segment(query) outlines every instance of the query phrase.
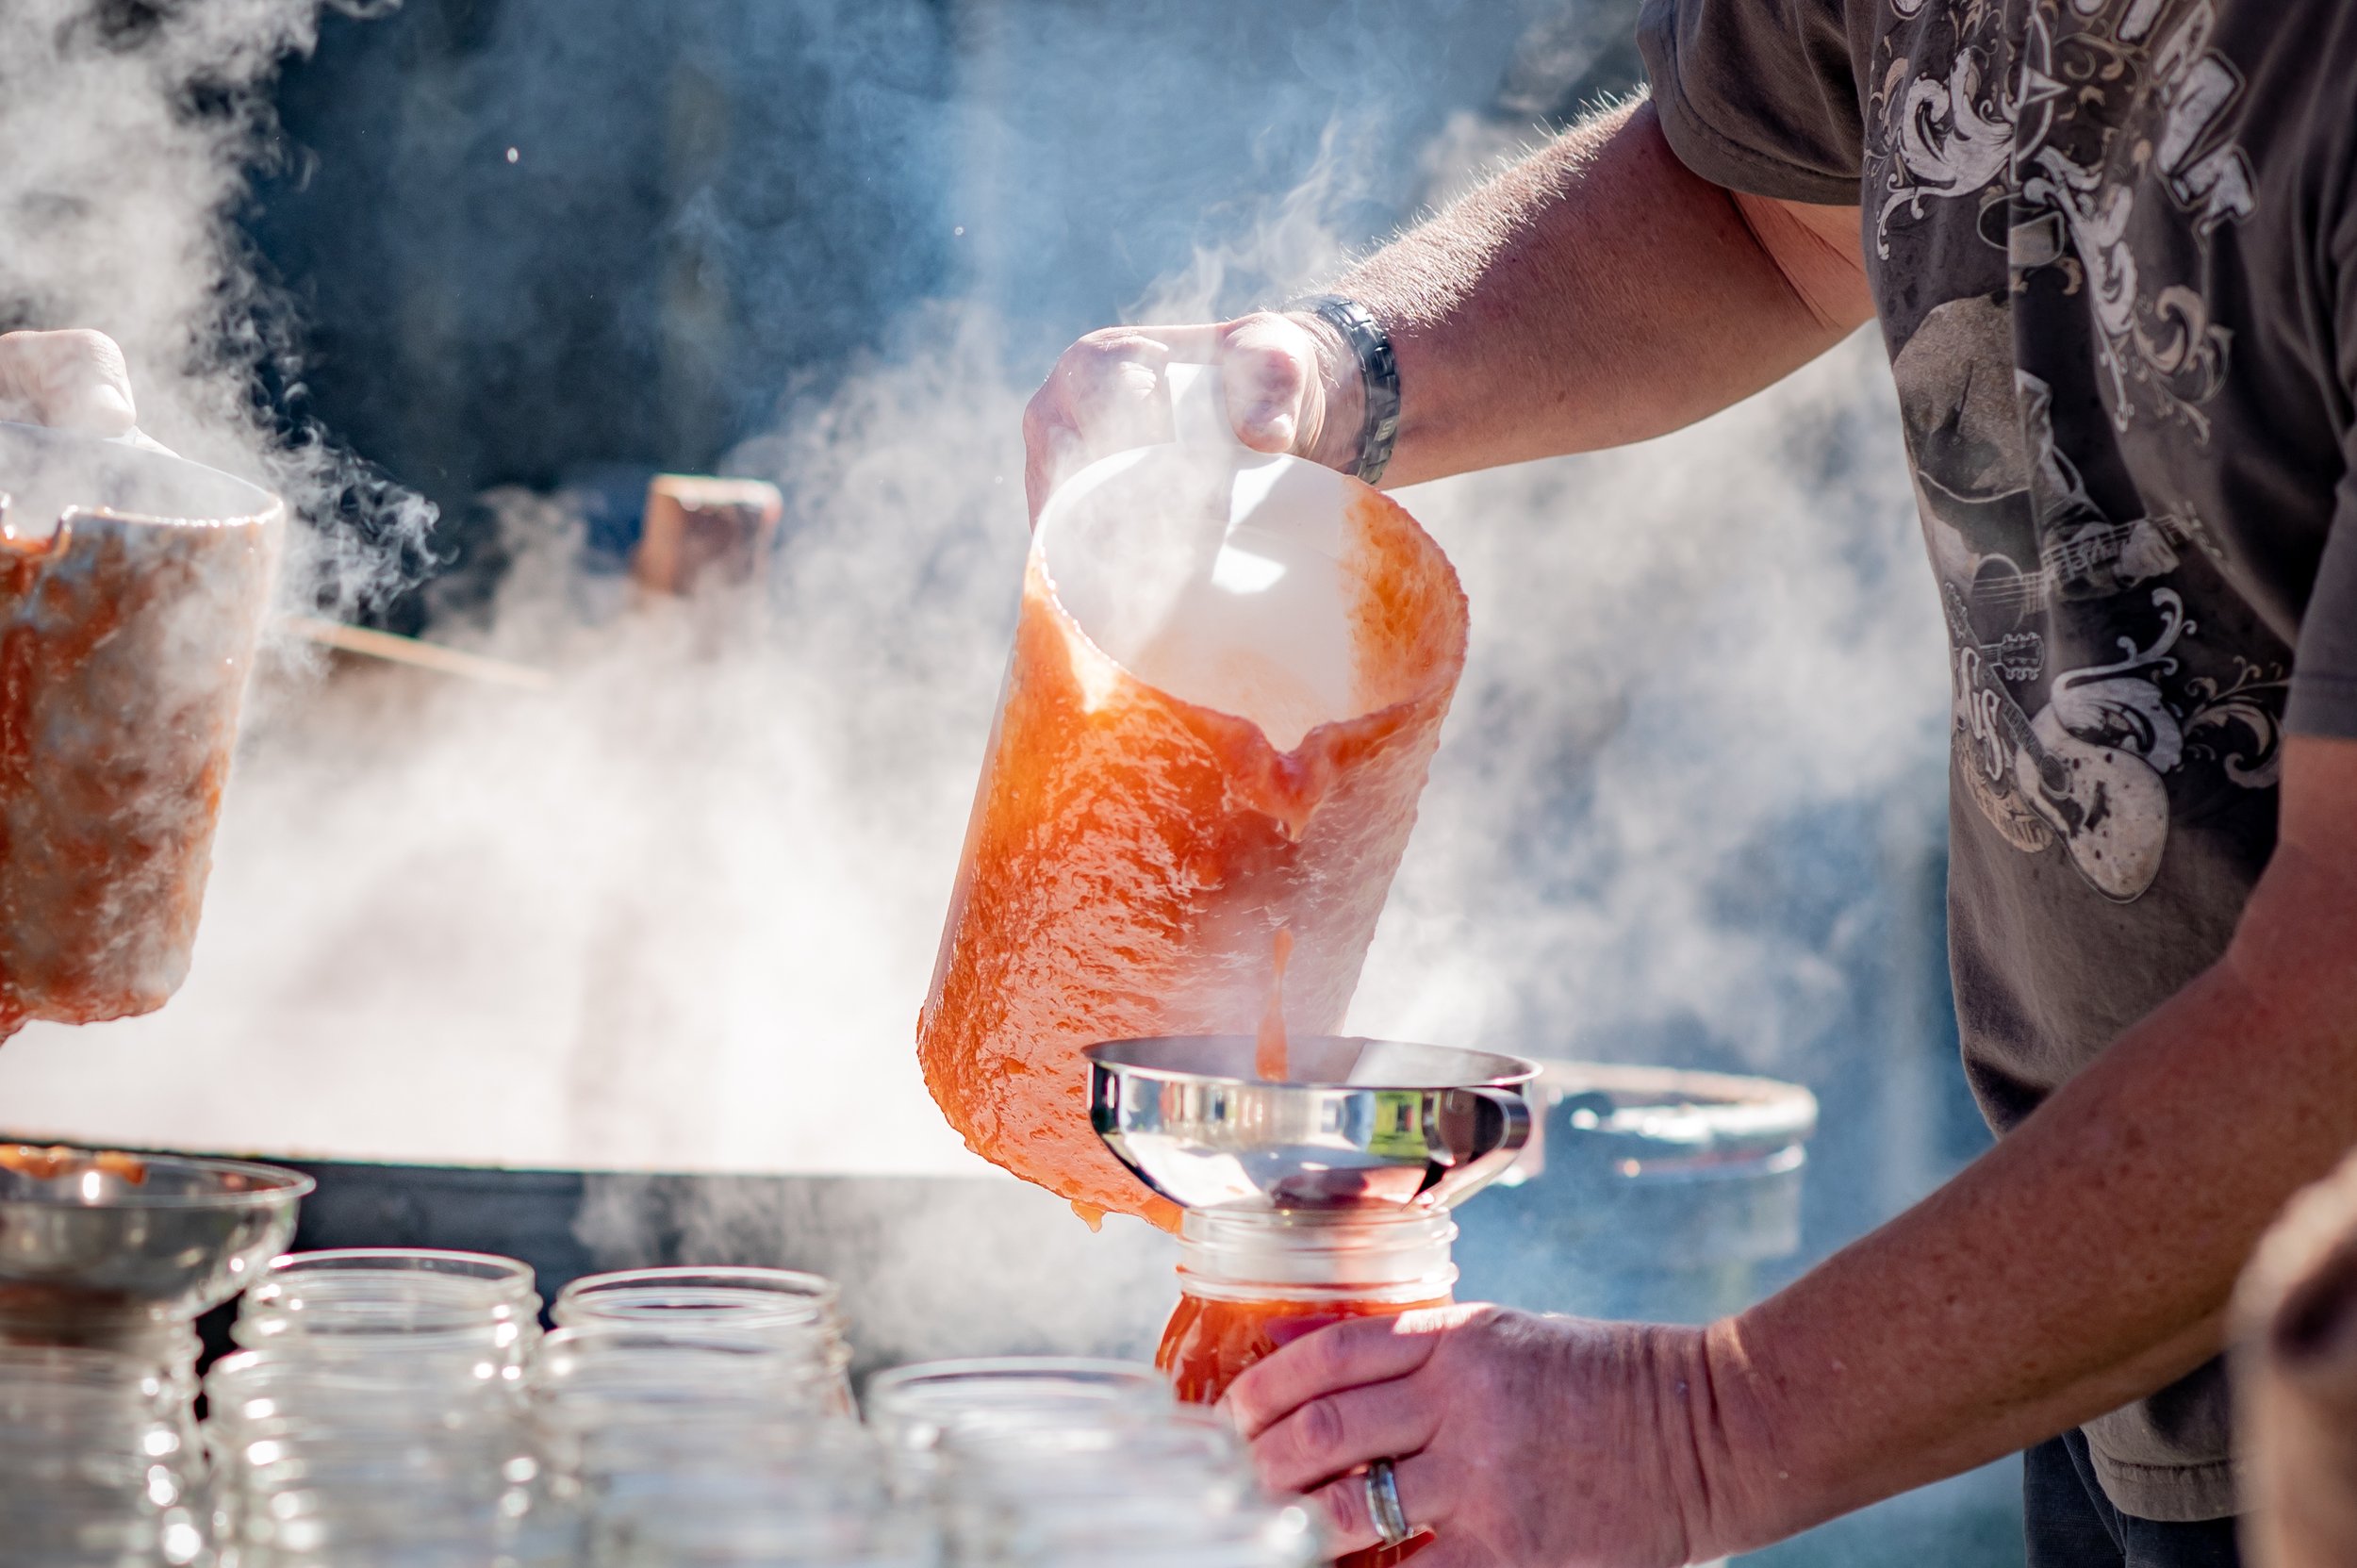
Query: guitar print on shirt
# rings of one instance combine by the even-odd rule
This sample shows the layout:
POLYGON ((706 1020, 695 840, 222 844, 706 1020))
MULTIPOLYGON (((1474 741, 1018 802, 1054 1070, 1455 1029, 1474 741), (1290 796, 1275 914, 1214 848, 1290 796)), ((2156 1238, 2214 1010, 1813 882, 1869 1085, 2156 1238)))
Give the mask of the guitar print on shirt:
MULTIPOLYGON (((1927 303, 1896 347, 1893 363, 1927 536, 1952 637, 1956 767, 1961 787, 2007 844, 2028 854, 2060 853, 2106 900, 2134 901, 2154 883, 2167 851, 2174 797, 2272 785, 2286 671, 2212 656, 2174 584, 2184 570, 2222 571, 2226 556, 2197 515, 2146 507, 2117 445, 2138 421, 2168 425, 2176 441, 2208 442, 2204 404, 2223 384, 2233 344, 2189 277, 2167 276, 2132 244, 2139 204, 2159 199, 2194 210, 2196 239, 2252 211, 2247 164, 2230 134, 2240 79, 2210 51, 2211 0, 1994 0, 1940 9, 1887 35, 1890 57, 1868 105, 1865 220, 1870 249, 1885 268, 1905 267, 1910 246, 1965 243, 1979 253, 1987 292, 1927 303), (2094 363, 2049 365, 2037 350, 2054 321, 2094 332, 2094 363), (2147 99, 2164 107, 2160 138, 2122 139, 2122 119, 2147 99)), ((1923 8, 1891 0, 1902 20, 1923 8)))

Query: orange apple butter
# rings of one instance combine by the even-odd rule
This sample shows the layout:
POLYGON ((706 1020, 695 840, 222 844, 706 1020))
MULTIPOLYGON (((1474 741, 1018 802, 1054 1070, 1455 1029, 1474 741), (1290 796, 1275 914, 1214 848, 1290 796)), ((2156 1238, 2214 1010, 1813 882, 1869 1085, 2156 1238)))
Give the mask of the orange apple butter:
MULTIPOLYGON (((1181 1296, 1158 1346, 1155 1362, 1183 1401, 1208 1404, 1217 1401, 1245 1369, 1304 1333, 1350 1319, 1386 1316, 1449 1304, 1457 1273, 1448 1254, 1457 1230, 1447 1215, 1416 1209, 1341 1212, 1194 1212, 1185 1215, 1180 1233, 1181 1296)), ((1336 1568, 1383 1568, 1403 1561, 1430 1541, 1428 1532, 1394 1547, 1376 1547, 1339 1558, 1336 1568)))
POLYGON ((1284 1301, 1221 1301, 1183 1295, 1165 1329, 1154 1363, 1171 1377, 1177 1394, 1185 1402, 1215 1403, 1238 1375, 1279 1347, 1272 1329, 1279 1321, 1289 1326, 1289 1338, 1352 1318, 1396 1315, 1409 1311, 1449 1305, 1449 1296, 1415 1302, 1284 1301))
POLYGON ((37 1180, 54 1180, 84 1164, 99 1172, 115 1176, 133 1186, 144 1185, 149 1169, 145 1161, 128 1152, 109 1150, 90 1151, 70 1146, 37 1146, 19 1144, 0 1144, 0 1167, 37 1180))
MULTIPOLYGON (((1182 1295, 1155 1355, 1155 1365, 1171 1377, 1177 1395, 1186 1402, 1214 1404, 1240 1373, 1279 1347, 1272 1328, 1281 1321, 1300 1333, 1355 1317, 1395 1315, 1408 1311, 1450 1304, 1446 1295, 1429 1300, 1407 1303, 1360 1301, 1221 1301, 1182 1295)), ((1431 1538, 1428 1531, 1395 1547, 1376 1547, 1337 1558, 1336 1568, 1390 1568, 1418 1552, 1431 1538)))

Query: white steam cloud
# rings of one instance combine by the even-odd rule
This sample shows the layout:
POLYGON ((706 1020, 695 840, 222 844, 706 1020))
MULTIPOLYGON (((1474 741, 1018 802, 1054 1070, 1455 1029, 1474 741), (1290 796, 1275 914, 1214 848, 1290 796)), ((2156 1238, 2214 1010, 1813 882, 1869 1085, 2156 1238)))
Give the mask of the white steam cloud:
MULTIPOLYGON (((991 714, 1024 546, 1015 432, 1024 391, 997 379, 983 325, 946 322, 947 352, 858 375, 827 404, 742 455, 786 486, 792 531, 765 620, 721 596, 653 604, 577 571, 578 514, 519 492, 498 497, 518 564, 470 646, 558 672, 544 695, 357 666, 275 711, 251 736, 231 797, 193 975, 165 1013, 94 1030, 33 1030, 0 1057, 0 1090, 18 1123, 150 1142, 419 1158, 670 1168, 931 1171, 967 1166, 917 1082, 911 1042, 991 714)), ((1352 1021, 1364 1032, 1609 1057, 1664 1020, 1690 1019, 1762 1070, 1791 1070, 1840 984, 1822 937, 1722 898, 1727 866, 1814 804, 1879 801, 1935 765, 1941 667, 1894 454, 1881 483, 1823 479, 1814 445, 1848 422, 1878 436, 1891 427, 1884 374, 1859 341, 1766 397, 1648 448, 1424 487, 1402 497, 1451 550, 1475 604, 1474 655, 1352 1021)), ((1937 831, 1918 814, 1891 829, 1922 841, 1937 831)))
POLYGON ((1740 892, 1748 857, 1805 857, 1808 818, 1831 811, 1876 834, 1825 877, 1900 867, 1940 844, 1944 747, 1943 657, 1882 357, 1864 333, 1779 388, 1691 430, 1636 448, 1429 485, 1400 496, 1449 549, 1475 608, 1472 655, 1416 833, 1359 996, 1354 1025, 1419 1038, 1484 1040, 1541 1054, 1622 1060, 1670 1032, 1701 1035, 1750 1070, 1805 1077, 1805 1047, 1848 999, 1844 954, 1883 938, 1870 882, 1814 927, 1740 892))
MULTIPOLYGON (((727 465, 785 487, 787 530, 766 607, 717 598, 650 604, 582 566, 580 512, 566 497, 494 496, 515 567, 490 603, 435 633, 555 673, 551 692, 525 693, 360 665, 273 688, 239 758, 191 979, 162 1014, 79 1032, 37 1026, 0 1052, 0 1124, 22 1132, 205 1148, 602 1167, 967 1174, 978 1169, 923 1095, 912 1045, 1011 629, 1024 546, 1018 416, 1029 387, 1010 377, 989 312, 944 303, 903 335, 916 349, 872 361, 727 465)), ((1937 841, 1936 811, 1883 806, 1900 794, 1936 801, 1944 671, 1880 356, 1858 339, 1769 395, 1646 448, 1426 486, 1402 497, 1456 557, 1474 602, 1473 660, 1352 1019, 1362 1032, 1568 1054, 1642 1057, 1691 1037, 1763 1070, 1799 1070, 1881 905, 1836 887, 1826 919, 1804 924, 1743 890, 1749 863, 1809 858, 1805 824, 1829 811, 1881 836, 1865 855, 1904 858, 1937 841)), ((221 216, 262 124, 253 110, 193 118, 180 107, 190 80, 258 84, 280 51, 308 45, 313 8, 281 0, 167 8, 136 48, 89 33, 66 0, 32 0, 0 19, 0 48, 46 50, 58 68, 34 99, 0 93, 0 135, 22 151, 0 175, 0 211, 62 207, 0 239, 0 289, 27 320, 102 325, 124 339, 156 435, 314 498, 332 489, 319 447, 273 448, 243 412, 258 342, 220 334, 251 286, 221 216)), ((1238 275, 1299 281, 1342 254, 1323 213, 1357 190, 1347 135, 1244 241, 1196 257, 1140 314, 1232 304, 1238 275)))
POLYGON ((422 502, 383 483, 311 427, 278 428, 256 391, 264 367, 290 372, 285 308, 261 282, 232 219, 252 168, 271 156, 274 125, 266 91, 283 59, 312 48, 323 8, 362 15, 386 8, 375 0, 10 0, 0 11, 0 329, 89 327, 107 332, 125 351, 143 432, 186 456, 265 483, 286 498, 294 516, 281 591, 297 606, 345 614, 397 588, 432 517, 422 502))

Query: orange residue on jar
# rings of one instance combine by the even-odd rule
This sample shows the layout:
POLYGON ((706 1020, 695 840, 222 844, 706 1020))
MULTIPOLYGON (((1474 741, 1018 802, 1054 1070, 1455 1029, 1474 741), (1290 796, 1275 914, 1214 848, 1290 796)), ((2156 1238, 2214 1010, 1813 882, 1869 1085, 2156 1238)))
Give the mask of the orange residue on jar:
POLYGON ((1294 946, 1291 926, 1279 926, 1274 939, 1274 974, 1270 999, 1260 1023, 1256 1044, 1255 1069, 1257 1077, 1266 1082, 1284 1082, 1290 1078, 1288 1044, 1284 1008, 1285 974, 1294 946))
MULTIPOLYGON (((1385 1316, 1450 1304, 1447 1297, 1414 1303, 1259 1300, 1227 1301, 1182 1295, 1155 1354, 1155 1365, 1170 1377, 1178 1398, 1193 1403, 1214 1404, 1241 1372, 1280 1347, 1272 1329, 1280 1321, 1302 1333, 1350 1318, 1385 1316)), ((1395 1547, 1376 1547, 1338 1558, 1333 1568, 1391 1568, 1422 1549, 1432 1539, 1427 1531, 1395 1547)))
POLYGON ((52 535, 31 539, 0 533, 0 801, 8 806, 0 829, 0 1040, 35 1017, 77 1024, 152 1011, 171 996, 187 966, 236 734, 237 714, 269 585, 272 525, 262 521, 178 525, 70 512, 52 535))
POLYGON ((91 1167, 136 1186, 144 1184, 149 1170, 144 1160, 124 1151, 99 1151, 93 1154, 69 1146, 35 1146, 20 1144, 0 1144, 0 1167, 38 1180, 54 1180, 86 1160, 91 1167))
POLYGON ((1313 1033, 1339 1029, 1401 852, 1465 652, 1468 612, 1454 572, 1437 545, 1390 499, 1368 491, 1349 510, 1345 564, 1354 587, 1356 717, 1318 725, 1282 752, 1252 720, 1187 701, 1138 679, 1094 644, 1060 602, 1040 548, 1030 560, 1012 660, 916 1042, 926 1082, 947 1118, 976 1152, 1089 1211, 1133 1213, 1174 1229, 1179 1214, 1120 1166, 1091 1129, 1082 1048, 1100 1041, 1158 1035, 1253 1033, 1265 998, 1250 960, 1278 925, 1290 929, 1290 1021, 1313 1033))

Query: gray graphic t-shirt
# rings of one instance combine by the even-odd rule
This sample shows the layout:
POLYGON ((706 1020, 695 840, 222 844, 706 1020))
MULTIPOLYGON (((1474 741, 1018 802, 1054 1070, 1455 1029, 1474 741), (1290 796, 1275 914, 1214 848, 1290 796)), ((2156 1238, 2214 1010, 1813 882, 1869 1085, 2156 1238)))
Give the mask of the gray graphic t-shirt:
MULTIPOLYGON (((1719 185, 1787 199, 1862 206, 1866 260, 1892 362, 1953 658, 1951 951, 1968 1074, 1992 1123, 2004 1130, 2219 955, 2274 842, 2280 751, 2285 730, 2357 737, 2357 484, 2349 476, 2357 341, 2357 8, 2341 0, 1647 0, 1640 30, 1665 133, 1683 161, 1719 185)), ((2184 1521, 2233 1511, 2223 1379, 2215 1366, 2086 1428, 2102 1484, 2124 1512, 2184 1521)))

